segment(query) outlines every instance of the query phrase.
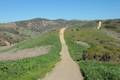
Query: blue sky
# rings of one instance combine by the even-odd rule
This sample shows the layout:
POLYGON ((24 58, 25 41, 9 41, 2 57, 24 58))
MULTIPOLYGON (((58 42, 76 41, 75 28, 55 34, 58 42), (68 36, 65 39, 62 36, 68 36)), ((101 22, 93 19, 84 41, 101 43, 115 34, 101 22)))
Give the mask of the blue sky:
POLYGON ((116 18, 120 18, 120 0, 0 0, 0 22, 8 22, 28 19, 41 17, 44 18, 55 19, 59 18, 68 19, 78 19, 82 20, 99 19, 103 19, 116 18))

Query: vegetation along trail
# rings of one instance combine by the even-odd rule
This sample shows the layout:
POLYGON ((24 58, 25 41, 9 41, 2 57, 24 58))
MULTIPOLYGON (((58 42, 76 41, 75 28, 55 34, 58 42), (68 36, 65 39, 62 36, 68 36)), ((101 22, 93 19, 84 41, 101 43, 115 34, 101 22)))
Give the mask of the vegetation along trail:
POLYGON ((62 28, 60 31, 60 39, 62 47, 62 49, 60 53, 61 57, 61 61, 57 63, 54 69, 52 70, 54 71, 52 71, 46 75, 46 77, 42 80, 83 80, 82 74, 80 72, 79 65, 78 67, 77 63, 75 63, 72 59, 69 54, 68 48, 64 39, 64 34, 65 28, 62 28))

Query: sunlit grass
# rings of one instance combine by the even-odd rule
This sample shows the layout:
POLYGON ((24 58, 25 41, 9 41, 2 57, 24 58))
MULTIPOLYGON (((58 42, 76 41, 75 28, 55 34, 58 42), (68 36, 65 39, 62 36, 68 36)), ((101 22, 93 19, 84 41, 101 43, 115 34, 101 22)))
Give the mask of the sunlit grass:
POLYGON ((12 48, 11 49, 17 48, 15 49, 19 50, 28 48, 32 48, 46 45, 52 45, 52 47, 48 54, 36 57, 30 58, 14 61, 0 61, 0 80, 36 80, 45 76, 45 74, 51 70, 57 62, 58 60, 59 62, 59 54, 61 46, 60 44, 58 32, 56 31, 48 33, 47 33, 39 37, 33 38, 20 43, 19 43, 12 48))

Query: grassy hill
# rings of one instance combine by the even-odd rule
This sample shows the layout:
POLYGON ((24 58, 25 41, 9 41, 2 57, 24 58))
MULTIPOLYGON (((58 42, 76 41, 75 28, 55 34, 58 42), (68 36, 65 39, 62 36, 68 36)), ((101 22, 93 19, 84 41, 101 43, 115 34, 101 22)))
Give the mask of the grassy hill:
POLYGON ((9 44, 14 44, 14 46, 10 48, 2 50, 0 51, 7 51, 16 49, 17 50, 22 50, 22 49, 38 47, 42 46, 51 45, 52 47, 49 53, 41 56, 19 60, 13 61, 0 61, 0 80, 36 80, 45 76, 45 74, 51 70, 60 58, 59 54, 61 47, 59 39, 58 30, 62 27, 68 27, 66 31, 65 32, 65 39, 69 48, 70 53, 74 61, 76 61, 80 66, 80 68, 85 78, 85 80, 120 80, 120 28, 120 21, 119 19, 109 20, 102 20, 102 28, 99 30, 97 30, 98 21, 97 20, 91 21, 87 21, 71 20, 69 21, 61 19, 53 20, 44 19, 40 18, 36 18, 34 19, 14 22, 12 23, 0 24, 0 46, 6 46, 6 42, 11 43, 9 44))
POLYGON ((108 23, 106 22, 109 20, 105 20, 107 21, 104 21, 104 25, 102 25, 102 29, 101 30, 97 30, 97 21, 89 21, 87 22, 83 25, 74 25, 67 29, 65 33, 65 38, 69 47, 69 50, 73 59, 79 64, 81 68, 80 68, 82 72, 84 77, 85 77, 85 80, 119 80, 120 78, 120 63, 120 40, 113 37, 110 33, 111 33, 110 30, 114 31, 118 33, 119 33, 119 28, 118 28, 120 23, 119 23, 115 21, 114 20, 108 23), (114 30, 114 27, 118 29, 114 30), (116 23, 116 25, 113 24, 116 23), (107 31, 108 33, 108 34, 106 33, 107 31), (110 27, 113 26, 112 28, 110 27))
POLYGON ((1 46, 5 46, 6 45, 4 41, 6 41, 10 43, 11 44, 17 43, 29 38, 34 37, 46 32, 58 29, 65 26, 66 22, 67 21, 59 19, 57 20, 51 20, 40 18, 36 18, 34 19, 21 21, 11 22, 13 23, 8 23, 0 24, 0 44, 1 46))
POLYGON ((59 40, 59 36, 58 32, 59 28, 63 27, 63 26, 65 23, 65 21, 57 20, 50 20, 38 18, 39 19, 35 19, 23 21, 19 21, 10 23, 0 24, 0 50, 2 46, 6 46, 6 43, 4 42, 8 42, 11 44, 15 44, 11 47, 6 49, 1 50, 1 52, 8 52, 15 49, 17 51, 29 48, 33 48, 43 46, 52 46, 49 52, 47 52, 49 53, 44 55, 31 58, 27 58, 19 60, 13 61, 0 61, 0 80, 36 80, 40 78, 43 78, 47 72, 51 71, 51 70, 54 66, 60 59, 59 53, 61 48, 60 42, 59 40))
POLYGON ((24 41, 17 44, 8 50, 7 51, 14 49, 19 50, 25 49, 28 48, 32 48, 37 47, 50 45, 52 46, 50 51, 46 54, 44 55, 31 58, 27 58, 19 60, 13 61, 0 61, 0 80, 36 80, 40 78, 43 78, 47 72, 51 71, 51 70, 54 66, 60 59, 59 53, 61 48, 60 42, 59 39, 58 31, 54 31, 46 33, 45 33, 40 36, 36 37, 37 38, 28 39, 24 41))
POLYGON ((105 32, 115 38, 120 40, 120 20, 118 19, 114 19, 116 20, 108 20, 104 21, 103 26, 103 27, 108 30, 105 32))

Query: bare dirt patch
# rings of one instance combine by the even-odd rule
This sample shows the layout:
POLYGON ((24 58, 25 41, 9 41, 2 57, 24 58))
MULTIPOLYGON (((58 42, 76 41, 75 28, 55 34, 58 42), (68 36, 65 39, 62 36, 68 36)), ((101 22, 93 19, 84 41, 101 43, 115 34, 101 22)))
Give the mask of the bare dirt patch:
POLYGON ((76 43, 83 46, 87 48, 90 48, 90 45, 85 42, 80 41, 76 41, 76 43))
POLYGON ((34 48, 26 49, 15 52, 8 52, 0 53, 0 61, 14 60, 22 59, 27 58, 38 56, 46 54, 50 51, 51 46, 41 46, 43 47, 38 47, 34 48))

